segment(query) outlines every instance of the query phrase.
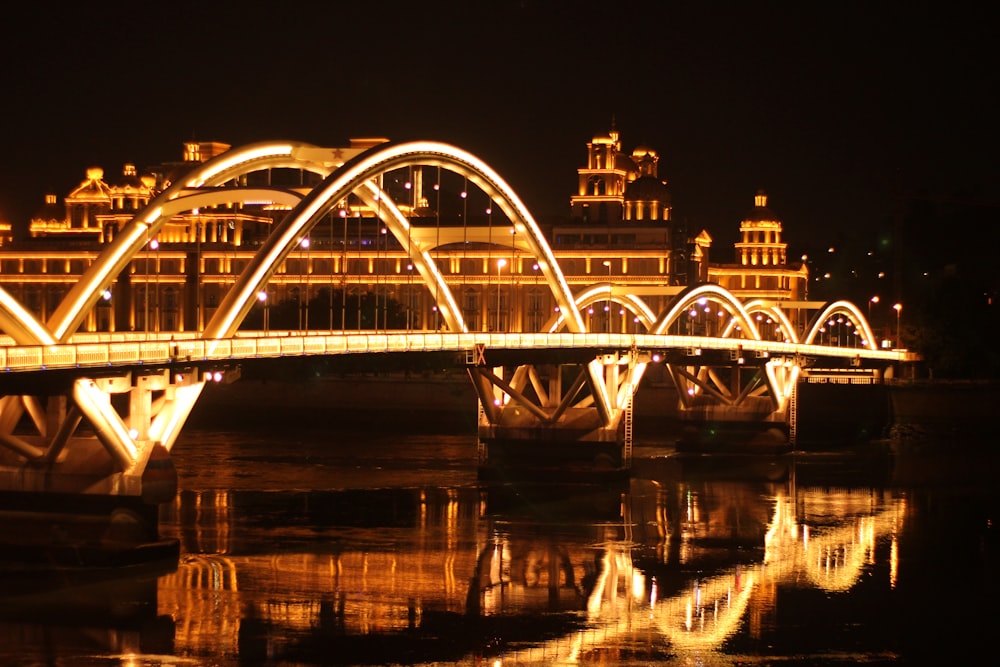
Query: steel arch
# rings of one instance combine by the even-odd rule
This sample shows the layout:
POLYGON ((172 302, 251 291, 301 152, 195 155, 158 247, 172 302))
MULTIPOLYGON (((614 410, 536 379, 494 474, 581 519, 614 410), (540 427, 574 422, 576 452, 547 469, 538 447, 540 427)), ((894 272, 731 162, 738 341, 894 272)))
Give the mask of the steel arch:
MULTIPOLYGON (((613 294, 613 283, 601 283, 587 288, 575 297, 575 302, 578 312, 595 302, 610 301, 625 307, 638 317, 647 331, 652 328, 656 319, 655 313, 651 310, 644 300, 633 294, 613 294)), ((553 333, 560 329, 566 321, 561 311, 551 319, 543 327, 544 332, 553 333)))
MULTIPOLYGON (((48 321, 47 327, 55 339, 64 342, 79 326, 84 316, 100 297, 100 291, 108 282, 122 272, 131 260, 168 219, 180 211, 197 206, 172 201, 189 195, 192 189, 224 183, 240 174, 268 167, 276 168, 284 166, 302 168, 307 164, 316 165, 319 154, 326 150, 332 157, 334 152, 307 144, 295 142, 266 142, 232 149, 196 167, 181 181, 171 184, 126 224, 112 242, 65 297, 48 321), (306 155, 313 161, 306 162, 306 155)), ((229 191, 238 194, 239 189, 234 188, 229 191)))
POLYGON ((799 343, 799 332, 788 318, 788 314, 778 306, 766 301, 759 299, 755 299, 743 304, 749 314, 759 313, 763 313, 775 318, 779 323, 783 331, 788 333, 787 342, 794 343, 799 343))
POLYGON ((714 283, 704 283, 688 287, 678 294, 670 306, 658 319, 650 333, 663 334, 686 312, 689 307, 703 297, 712 297, 723 306, 732 317, 731 324, 738 323, 747 334, 747 339, 760 340, 760 334, 749 313, 743 304, 730 292, 724 288, 714 283))
POLYGON ((861 323, 864 334, 864 340, 868 342, 867 349, 876 349, 874 334, 866 318, 859 308, 850 301, 839 300, 827 303, 813 318, 807 327, 805 337, 803 341, 806 344, 812 344, 823 325, 831 316, 838 314, 848 315, 856 328, 861 323))
MULTIPOLYGON (((525 232, 522 237, 535 256, 558 305, 571 315, 567 325, 573 332, 583 332, 585 328, 563 275, 548 244, 530 213, 510 186, 486 164, 466 151, 443 143, 419 141, 417 142, 380 144, 357 156, 332 173, 291 211, 271 234, 220 305, 204 333, 205 339, 230 337, 252 305, 254 296, 301 239, 325 214, 346 197, 364 187, 370 188, 368 195, 389 211, 387 224, 396 237, 402 241, 409 224, 399 211, 370 181, 385 171, 410 166, 440 166, 466 177, 493 198, 517 230, 525 232)), ((415 256, 411 255, 429 287, 438 287, 449 303, 440 304, 442 315, 452 328, 464 329, 456 303, 425 248, 415 256)))

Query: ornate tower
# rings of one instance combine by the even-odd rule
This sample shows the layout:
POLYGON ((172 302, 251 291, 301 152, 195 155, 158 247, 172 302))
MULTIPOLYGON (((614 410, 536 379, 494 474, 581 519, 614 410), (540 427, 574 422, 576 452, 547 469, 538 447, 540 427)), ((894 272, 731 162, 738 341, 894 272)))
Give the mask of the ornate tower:
POLYGON ((735 244, 737 263, 746 266, 782 266, 786 264, 786 254, 787 244, 781 241, 782 224, 767 207, 767 196, 763 190, 758 190, 754 199, 754 208, 740 224, 741 241, 735 244))
POLYGON ((619 134, 612 121, 612 127, 609 133, 596 135, 587 145, 587 166, 578 169, 579 182, 578 194, 571 198, 572 216, 583 221, 605 224, 621 221, 624 217, 624 200, 626 185, 638 176, 636 166, 628 156, 621 152, 619 134))
POLYGON ((645 146, 639 146, 629 155, 622 151, 619 134, 613 121, 610 133, 596 135, 587 145, 587 165, 578 170, 578 193, 571 198, 571 214, 574 219, 587 223, 604 225, 640 221, 669 221, 671 208, 670 195, 665 182, 658 177, 659 156, 656 151, 645 146))

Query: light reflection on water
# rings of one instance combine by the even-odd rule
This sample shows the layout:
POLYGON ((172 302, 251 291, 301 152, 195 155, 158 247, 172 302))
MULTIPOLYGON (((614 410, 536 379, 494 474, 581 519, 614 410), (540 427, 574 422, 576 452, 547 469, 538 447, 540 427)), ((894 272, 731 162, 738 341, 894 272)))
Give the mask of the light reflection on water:
POLYGON ((619 484, 481 484, 475 479, 475 442, 466 437, 327 435, 303 431, 281 436, 188 433, 174 451, 183 491, 161 515, 161 532, 182 542, 181 560, 173 570, 65 589, 36 604, 38 613, 0 623, 0 660, 16 664, 95 665, 604 664, 921 664, 931 655, 951 661, 979 650, 984 629, 995 625, 998 556, 992 471, 974 462, 945 476, 934 459, 924 466, 880 457, 678 458, 656 448, 638 449, 634 478, 619 484))

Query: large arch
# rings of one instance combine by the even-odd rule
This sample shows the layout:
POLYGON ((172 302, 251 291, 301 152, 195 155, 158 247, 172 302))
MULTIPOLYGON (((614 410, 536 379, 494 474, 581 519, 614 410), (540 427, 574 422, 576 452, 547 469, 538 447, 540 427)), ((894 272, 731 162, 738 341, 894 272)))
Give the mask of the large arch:
MULTIPOLYGON (((333 170, 337 162, 334 151, 299 142, 264 142, 232 149, 196 167, 181 180, 170 185, 129 221, 65 297, 46 324, 55 340, 64 341, 76 331, 85 316, 98 300, 102 289, 120 273, 168 219, 179 212, 197 207, 196 200, 188 199, 194 189, 219 185, 242 174, 259 169, 289 167, 333 170), (184 198, 184 202, 174 202, 180 198, 184 198)), ((225 189, 229 194, 228 202, 239 201, 241 188, 225 189)), ((281 190, 274 197, 282 199, 281 190)), ((259 190, 254 198, 260 199, 259 190)))
MULTIPOLYGON (((466 151, 444 143, 419 141, 417 142, 380 144, 357 156, 332 173, 306 196, 278 225, 220 305, 204 333, 204 338, 222 338, 231 336, 251 307, 256 294, 299 242, 320 219, 347 196, 359 192, 389 212, 383 219, 396 238, 404 241, 409 223, 372 181, 386 171, 409 166, 440 166, 462 175, 489 195, 521 234, 521 239, 535 256, 558 305, 569 317, 567 324, 572 332, 583 332, 585 327, 568 286, 536 222, 511 187, 485 163, 466 151)), ((444 286, 443 280, 425 247, 412 250, 411 256, 429 287, 444 286)), ((448 301, 439 305, 443 317, 453 329, 462 330, 464 326, 450 290, 440 292, 448 301)))
POLYGON ((8 292, 0 286, 0 330, 13 338, 15 342, 21 345, 50 345, 56 342, 50 331, 27 310, 8 292))

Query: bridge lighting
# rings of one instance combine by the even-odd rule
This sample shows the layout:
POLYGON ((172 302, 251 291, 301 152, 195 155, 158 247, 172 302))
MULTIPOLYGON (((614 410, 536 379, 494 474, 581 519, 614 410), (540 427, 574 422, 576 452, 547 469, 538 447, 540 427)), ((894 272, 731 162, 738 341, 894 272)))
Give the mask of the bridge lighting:
POLYGON ((611 333, 611 319, 610 302, 611 288, 610 288, 612 277, 612 262, 609 260, 605 260, 601 263, 608 269, 608 276, 609 290, 608 295, 609 297, 605 304, 605 312, 607 313, 606 322, 606 328, 608 333, 611 333))
POLYGON ((304 249, 308 249, 310 245, 310 239, 308 237, 301 239, 300 246, 304 249))
POLYGON ((501 314, 501 291, 500 278, 501 270, 507 265, 507 261, 504 257, 497 260, 497 311, 496 330, 500 332, 502 323, 501 314))
POLYGON ((901 303, 895 303, 892 308, 897 312, 896 335, 896 346, 899 347, 900 345, 900 325, 902 305, 901 303))
POLYGON ((111 297, 112 297, 112 293, 110 289, 106 288, 102 293, 102 298, 106 301, 110 301, 111 297))

